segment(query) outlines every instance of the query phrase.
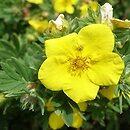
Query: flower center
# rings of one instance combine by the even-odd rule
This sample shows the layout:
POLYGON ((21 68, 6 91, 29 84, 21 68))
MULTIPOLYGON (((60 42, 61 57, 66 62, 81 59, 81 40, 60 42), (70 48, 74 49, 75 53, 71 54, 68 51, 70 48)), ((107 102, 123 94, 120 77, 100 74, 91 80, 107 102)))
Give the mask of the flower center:
POLYGON ((85 59, 83 58, 78 57, 72 61, 74 62, 72 63, 73 67, 80 68, 84 67, 85 63, 85 59))
POLYGON ((78 74, 80 74, 84 71, 88 69, 90 61, 91 61, 91 59, 86 57, 77 56, 75 59, 69 59, 70 64, 69 71, 72 72, 70 73, 75 75, 76 74, 80 75, 78 74))

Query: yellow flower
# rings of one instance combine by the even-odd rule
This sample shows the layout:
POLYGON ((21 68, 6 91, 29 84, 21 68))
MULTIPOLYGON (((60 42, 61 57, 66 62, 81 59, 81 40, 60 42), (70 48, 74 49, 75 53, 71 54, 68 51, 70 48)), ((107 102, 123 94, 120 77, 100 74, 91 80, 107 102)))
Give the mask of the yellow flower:
POLYGON ((103 24, 92 24, 81 29, 77 35, 77 33, 73 33, 66 36, 60 38, 52 39, 45 41, 45 46, 47 58, 43 63, 40 68, 38 73, 38 77, 41 82, 45 85, 45 87, 51 90, 56 91, 63 90, 65 94, 77 103, 95 99, 97 94, 99 90, 99 86, 107 86, 116 85, 118 82, 124 67, 124 64, 122 60, 118 54, 112 52, 112 51, 114 47, 114 37, 109 27, 103 24))
MULTIPOLYGON (((62 118, 62 115, 60 115, 62 114, 58 115, 54 112, 50 114, 49 119, 49 126, 54 130, 62 128, 64 126, 64 122, 62 118)), ((73 116, 73 118, 72 127, 76 128, 80 128, 82 126, 83 120, 79 113, 77 112, 79 111, 74 111, 73 116)))
POLYGON ((28 2, 36 4, 42 4, 43 2, 43 0, 27 0, 28 2))
MULTIPOLYGON (((100 93, 105 97, 110 100, 113 100, 111 99, 115 98, 119 97, 119 93, 117 97, 115 94, 115 92, 116 86, 110 86, 105 88, 104 88, 100 90, 100 93)), ((122 93, 122 94, 124 97, 125 98, 126 98, 123 92, 122 93)), ((128 94, 128 97, 130 97, 130 94, 128 94)))
POLYGON ((29 20, 29 24, 37 31, 41 33, 45 31, 48 26, 48 21, 46 20, 41 21, 35 20, 29 20))
POLYGON ((114 18, 112 19, 111 20, 112 25, 113 23, 113 27, 118 28, 130 28, 130 21, 128 20, 122 20, 114 18))
POLYGON ((113 100, 111 99, 116 98, 115 92, 116 86, 117 85, 113 86, 109 86, 100 90, 100 93, 105 97, 110 100, 113 100))
POLYGON ((78 1, 79 0, 54 0, 54 8, 56 12, 62 13, 66 11, 67 13, 72 14, 74 12, 74 8, 73 5, 76 5, 78 1))
POLYGON ((87 15, 88 9, 88 8, 92 8, 95 12, 96 11, 98 7, 98 3, 95 1, 91 2, 90 2, 87 4, 83 3, 80 7, 80 12, 81 10, 80 16, 84 16, 87 15))
POLYGON ((60 115, 62 114, 58 115, 54 112, 50 114, 49 119, 49 126, 54 130, 62 128, 64 125, 63 118, 62 120, 62 115, 60 115))
POLYGON ((78 112, 79 111, 75 111, 73 115, 73 120, 72 127, 76 128, 80 128, 81 127, 83 123, 83 119, 82 118, 78 112))

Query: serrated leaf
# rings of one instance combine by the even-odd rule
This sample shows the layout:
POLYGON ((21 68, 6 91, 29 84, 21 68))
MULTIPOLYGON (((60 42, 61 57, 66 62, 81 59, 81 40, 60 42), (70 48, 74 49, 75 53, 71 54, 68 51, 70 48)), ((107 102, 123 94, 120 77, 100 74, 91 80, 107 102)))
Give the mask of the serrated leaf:
POLYGON ((13 68, 6 63, 1 63, 2 68, 8 76, 12 78, 12 79, 19 80, 21 79, 20 75, 19 75, 15 72, 13 68))
POLYGON ((28 68, 25 67, 27 66, 25 66, 21 63, 20 62, 20 61, 14 58, 12 58, 12 61, 15 68, 18 73, 27 81, 29 81, 28 68))
MULTIPOLYGON (((21 85, 21 82, 20 81, 13 80, 9 82, 8 81, 0 84, 0 89, 2 91, 10 90, 13 89, 18 86, 21 85)), ((23 83, 22 84, 23 84, 23 83)))
POLYGON ((13 56, 14 56, 14 54, 10 52, 7 53, 7 50, 0 49, 0 59, 8 59, 13 56))
POLYGON ((1 39, 0 40, 0 45, 2 48, 6 48, 5 49, 10 51, 13 52, 15 51, 14 47, 9 43, 11 42, 1 39))

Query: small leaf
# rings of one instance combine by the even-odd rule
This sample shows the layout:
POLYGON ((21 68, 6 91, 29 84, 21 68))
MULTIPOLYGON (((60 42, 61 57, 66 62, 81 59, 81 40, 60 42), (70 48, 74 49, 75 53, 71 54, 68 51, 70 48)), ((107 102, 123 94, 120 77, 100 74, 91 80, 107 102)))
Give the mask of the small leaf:
POLYGON ((43 121, 42 125, 43 123, 42 127, 42 130, 47 130, 48 128, 49 116, 49 114, 45 113, 44 116, 43 121))
POLYGON ((64 107, 63 105, 62 115, 64 122, 68 127, 71 126, 72 126, 73 120, 73 111, 69 104, 67 103, 65 103, 64 107))
POLYGON ((20 49, 20 42, 17 35, 14 33, 11 38, 16 49, 18 52, 20 49))
POLYGON ((119 85, 117 85, 115 91, 115 96, 118 96, 119 94, 119 85))
POLYGON ((122 94, 120 94, 119 99, 119 103, 120 111, 120 115, 122 112, 122 94))

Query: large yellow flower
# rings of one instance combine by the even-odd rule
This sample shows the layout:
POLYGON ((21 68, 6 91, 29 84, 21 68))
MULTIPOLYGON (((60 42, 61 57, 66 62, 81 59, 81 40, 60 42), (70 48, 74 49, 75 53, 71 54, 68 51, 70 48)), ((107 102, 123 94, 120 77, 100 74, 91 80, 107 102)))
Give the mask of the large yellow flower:
POLYGON ((116 85, 118 82, 124 66, 123 62, 119 55, 116 55, 118 54, 112 52, 114 45, 114 38, 113 34, 108 26, 101 24, 92 24, 81 29, 77 35, 77 33, 73 33, 63 37, 49 40, 45 41, 46 52, 47 58, 43 63, 40 68, 38 73, 38 77, 39 79, 45 86, 47 88, 54 91, 63 90, 65 94, 77 103, 95 99, 99 89, 99 86, 107 86, 116 85))
POLYGON ((79 1, 77 0, 54 0, 54 7, 55 11, 61 13, 66 12, 70 14, 72 14, 74 11, 74 9, 73 5, 74 5, 79 1))

